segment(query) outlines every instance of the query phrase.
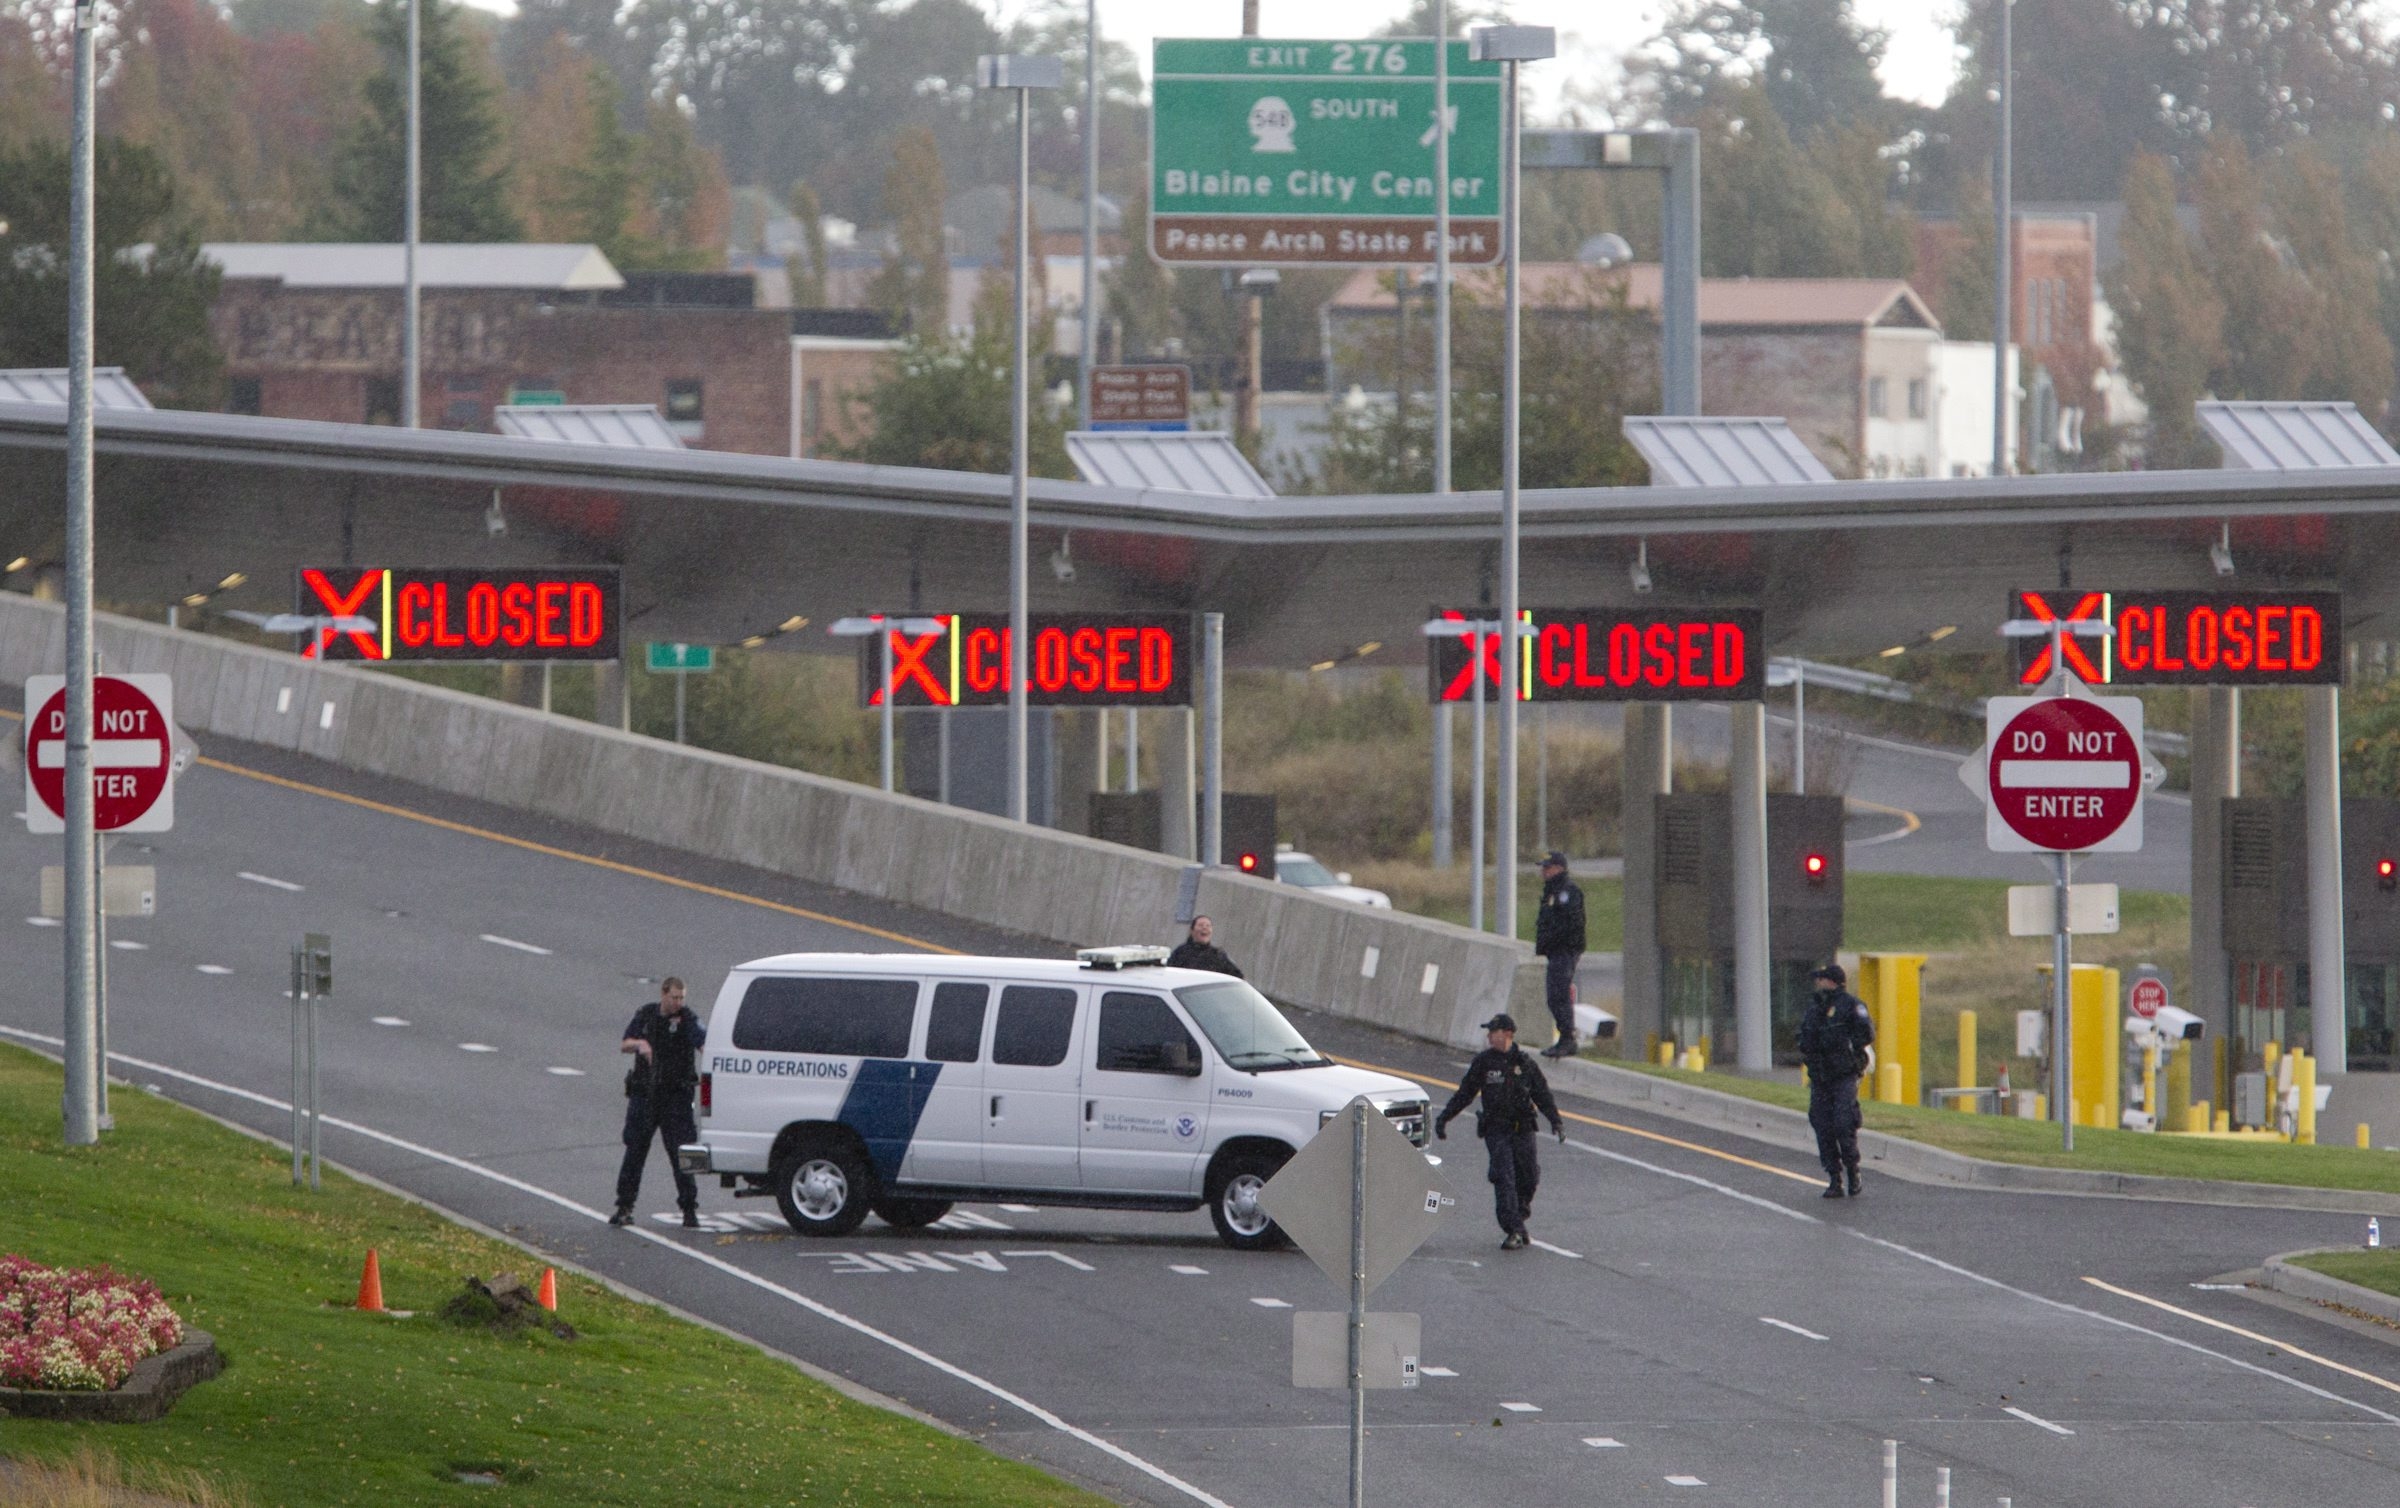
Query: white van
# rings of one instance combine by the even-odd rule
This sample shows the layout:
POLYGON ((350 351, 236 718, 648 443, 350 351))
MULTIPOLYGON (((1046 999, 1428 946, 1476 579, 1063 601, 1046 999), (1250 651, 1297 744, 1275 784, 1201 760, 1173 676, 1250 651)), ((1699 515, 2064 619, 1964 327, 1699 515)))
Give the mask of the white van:
POLYGON ((1208 1206, 1220 1236, 1235 1249, 1265 1249, 1283 1238, 1259 1204, 1259 1189, 1348 1101, 1363 1094, 1420 1147, 1429 1131, 1426 1090, 1397 1077, 1337 1065, 1314 1050, 1268 1000, 1239 978, 1163 966, 1164 948, 1089 949, 1074 961, 880 954, 794 954, 751 962, 733 970, 718 996, 700 1066, 700 1142, 679 1150, 680 1164, 748 1195, 774 1194, 787 1221, 801 1234, 846 1235, 872 1211, 896 1227, 924 1226, 964 1200, 1178 1212, 1208 1206))

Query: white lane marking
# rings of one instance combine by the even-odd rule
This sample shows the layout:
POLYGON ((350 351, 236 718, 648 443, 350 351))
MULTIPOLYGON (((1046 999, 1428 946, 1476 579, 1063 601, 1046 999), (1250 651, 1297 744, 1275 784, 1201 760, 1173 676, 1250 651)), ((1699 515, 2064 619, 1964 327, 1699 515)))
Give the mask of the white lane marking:
POLYGON ((2392 1392, 2400 1393, 2400 1384, 2378 1375, 2312 1353, 2288 1342, 2172 1305, 2087 1275, 2083 1281, 2104 1291, 2273 1348, 2392 1392))
POLYGON ((1268 1297, 1252 1297, 1249 1302, 1259 1307, 1271 1309, 1287 1309, 1292 1307, 1288 1302, 1280 1299, 1268 1297))
POLYGON ((1419 1370, 1422 1376, 1443 1377, 1455 1377, 1459 1374, 1454 1370, 1446 1367, 1421 1365, 1419 1370))
POLYGON ((1963 1278, 2061 1312, 2140 1334, 2295 1388, 2316 1397, 2361 1411, 2386 1423, 2400 1425, 2400 1416, 2218 1350, 2125 1319, 2022 1289, 1886 1239, 1846 1227, 1852 1236, 1963 1278))
POLYGON ((1621 1442, 1613 1438, 1607 1437, 1585 1437, 1582 1442, 1589 1447, 1599 1449, 1621 1449, 1625 1448, 1621 1442))
POLYGON ((1761 1322, 1815 1341, 1825 1341, 1829 1337, 1774 1317, 1761 1316, 1761 1322))
POLYGON ((574 1067, 553 1065, 546 1067, 545 1072, 551 1075, 564 1077, 585 1076, 585 1071, 574 1067))
POLYGON ((491 944, 536 955, 551 956, 553 949, 488 933, 479 935, 481 940, 491 944))
POLYGON ((1031 1214, 1037 1212, 1036 1207, 1017 1204, 1003 1203, 997 1207, 1006 1212, 1021 1214, 1031 1214))
POLYGON ((1707 1189, 1727 1197, 1802 1223, 1817 1224, 1822 1222, 1816 1217, 1714 1181, 1652 1163, 1570 1138, 1565 1145, 1593 1155, 1707 1189))
POLYGON ((1193 1276, 1207 1275, 1207 1269, 1195 1265, 1183 1264, 1170 1264, 1170 1271, 1180 1275, 1193 1276))
POLYGON ((30 925, 43 928, 56 927, 61 924, 59 919, 42 916, 30 916, 24 919, 30 925))
POLYGON ((112 939, 109 945, 113 948, 126 951, 146 951, 149 945, 132 939, 112 939))
POLYGON ((411 1024, 407 1019, 389 1015, 380 1015, 371 1018, 373 1024, 393 1028, 406 1027, 411 1024))
POLYGON ((2073 1436, 2075 1431, 2037 1416, 2021 1408, 2010 1406, 2004 1408, 2004 1412, 2034 1426, 2061 1436, 2073 1436))
POLYGON ((233 971, 227 966, 211 964, 203 964, 195 966, 197 972, 212 976, 223 976, 230 975, 233 971))
POLYGON ((1031 1258, 1040 1257, 1054 1260, 1074 1270, 1088 1273, 1097 1271, 1094 1266, 1054 1250, 1045 1249, 1025 1250, 1004 1250, 999 1255, 1006 1257, 1031 1258))
POLYGON ((498 1049, 492 1045, 473 1042, 463 1042, 457 1044, 460 1050, 471 1053, 496 1053, 498 1049))
POLYGON ((1695 1476, 1685 1475, 1667 1475, 1664 1480, 1670 1485, 1680 1487, 1697 1487, 1706 1485, 1705 1481, 1695 1476))
POLYGON ((1581 1254, 1536 1238, 1530 1238, 1530 1245, 1569 1259, 1582 1260, 1581 1254))
POLYGON ((303 885, 278 878, 248 871, 238 871, 236 877, 246 881, 289 892, 299 892, 305 889, 303 885))
POLYGON ((964 1209, 954 1209, 941 1219, 933 1222, 936 1226, 952 1229, 979 1229, 1004 1231, 1014 1229, 1007 1224, 964 1209))
POLYGON ((1540 1407, 1529 1402, 1517 1401, 1506 1401, 1499 1404, 1504 1410, 1515 1413, 1534 1413, 1543 1411, 1540 1407))
MULTIPOLYGON (((639 1238, 769 1293, 1003 1401, 1050 1427, 1180 1492, 1208 1508, 1232 1508, 1216 1496, 1120 1446, 1075 1425, 1055 1413, 994 1382, 822 1302, 753 1273, 709 1252, 638 1227, 627 1227, 627 1238, 639 1238)), ((603 1211, 504 1173, 342 1118, 325 1116, 324 1123, 503 1185, 600 1224, 606 1220, 603 1211)), ((266 1095, 112 1052, 115 1060, 288 1114, 292 1106, 266 1095)), ((63 1040, 0 1024, 0 1034, 63 1049, 63 1040)))

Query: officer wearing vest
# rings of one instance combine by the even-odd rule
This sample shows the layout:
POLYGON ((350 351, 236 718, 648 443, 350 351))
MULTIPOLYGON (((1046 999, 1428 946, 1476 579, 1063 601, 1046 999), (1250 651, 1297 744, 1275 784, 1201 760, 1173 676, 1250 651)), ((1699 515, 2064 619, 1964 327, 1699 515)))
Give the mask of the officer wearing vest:
POLYGON ((1860 1193, 1858 1133, 1863 1120, 1857 1082, 1869 1064, 1868 1050, 1876 1038, 1868 1008, 1846 990, 1846 972, 1837 964, 1828 964, 1811 974, 1816 990, 1797 1031, 1798 1052, 1808 1072, 1810 1088, 1809 1121, 1817 1136, 1820 1161, 1830 1180, 1823 1198, 1857 1197, 1860 1193))
POLYGON ((1486 1144, 1497 1222, 1505 1233, 1501 1250, 1521 1250, 1530 1244, 1525 1218, 1539 1183, 1536 1142, 1537 1110, 1563 1144, 1563 1121, 1537 1062, 1515 1045, 1516 1024, 1511 1016, 1502 1012, 1484 1023, 1488 1046, 1471 1062, 1457 1090, 1435 1122, 1435 1137, 1446 1138, 1446 1125, 1480 1094, 1483 1106, 1478 1114, 1478 1132, 1486 1144))
POLYGON ((630 1225, 651 1140, 655 1134, 666 1146, 685 1228, 698 1228, 696 1179, 675 1162, 677 1147, 699 1140, 691 1103, 698 1080, 697 1060, 705 1039, 705 1027, 685 1004, 685 986, 679 978, 664 979, 659 1002, 640 1006, 623 1033, 620 1050, 637 1058, 625 1077, 626 1116, 622 1139, 626 1148, 616 1186, 616 1207, 608 1223, 617 1226, 630 1225))

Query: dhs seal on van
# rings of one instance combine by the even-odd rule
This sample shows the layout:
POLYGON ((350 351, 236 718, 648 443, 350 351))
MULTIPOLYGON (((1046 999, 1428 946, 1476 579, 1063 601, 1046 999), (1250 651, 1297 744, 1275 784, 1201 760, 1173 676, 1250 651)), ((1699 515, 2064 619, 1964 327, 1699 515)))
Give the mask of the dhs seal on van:
POLYGON ((1177 1212, 1207 1206, 1221 1237, 1236 1249, 1263 1249, 1283 1239, 1258 1202, 1261 1188, 1348 1101, 1363 1094, 1420 1147, 1428 1133, 1426 1092, 1401 1078, 1334 1065, 1247 982, 1204 971, 1164 968, 1165 948, 1098 948, 1067 960, 796 953, 739 966, 720 991, 701 1068, 699 1142, 679 1149, 679 1163, 745 1195, 773 1195, 795 1231, 833 1237, 856 1229, 870 1211, 902 1229, 931 1223, 961 1200, 1177 1212))

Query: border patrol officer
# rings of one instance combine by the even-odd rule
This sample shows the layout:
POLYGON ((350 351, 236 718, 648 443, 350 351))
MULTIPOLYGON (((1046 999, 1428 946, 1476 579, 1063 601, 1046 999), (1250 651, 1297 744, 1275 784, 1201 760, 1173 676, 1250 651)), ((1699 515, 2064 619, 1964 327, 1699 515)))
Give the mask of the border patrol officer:
POLYGON ((1546 1004, 1557 1025, 1558 1039, 1540 1055, 1550 1058, 1573 1057, 1578 1047, 1573 1003, 1576 968, 1586 946, 1585 898, 1579 886, 1569 877, 1566 856, 1555 849, 1546 855, 1539 870, 1544 882, 1537 910, 1535 930, 1535 952, 1546 960, 1546 1004))
POLYGON ((698 1081, 697 1060, 705 1039, 705 1027, 685 1005, 685 985, 672 975, 662 982, 660 1001, 640 1007, 624 1031, 620 1051, 638 1058, 624 1080, 627 1103, 623 1139, 626 1149, 617 1181, 616 1206, 610 1225, 630 1225, 652 1136, 657 1135, 666 1145, 685 1228, 698 1228, 696 1179, 675 1163, 676 1148, 699 1140, 691 1100, 698 1081))
POLYGON ((1483 1108, 1478 1112, 1478 1133, 1486 1144, 1497 1222, 1505 1234, 1501 1250, 1521 1250, 1530 1244, 1525 1218, 1539 1183, 1535 1111, 1547 1119, 1554 1135, 1564 1143, 1563 1120, 1536 1060, 1515 1045, 1516 1023, 1504 1012, 1484 1023, 1488 1045, 1470 1064, 1458 1088, 1435 1122, 1436 1138, 1446 1138, 1446 1125, 1480 1094, 1483 1108))
POLYGON ((1868 1064, 1868 1050, 1876 1038, 1868 1008, 1846 990, 1846 972, 1837 964, 1828 964, 1811 973, 1816 990, 1797 1032, 1798 1051, 1808 1070, 1810 1089, 1809 1121, 1818 1139, 1820 1161, 1830 1180, 1823 1198, 1860 1195, 1858 1133, 1863 1121, 1857 1084, 1868 1064))

